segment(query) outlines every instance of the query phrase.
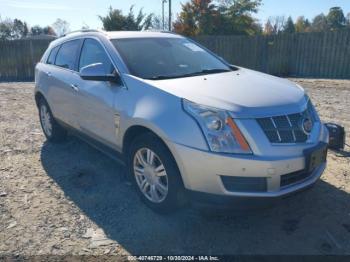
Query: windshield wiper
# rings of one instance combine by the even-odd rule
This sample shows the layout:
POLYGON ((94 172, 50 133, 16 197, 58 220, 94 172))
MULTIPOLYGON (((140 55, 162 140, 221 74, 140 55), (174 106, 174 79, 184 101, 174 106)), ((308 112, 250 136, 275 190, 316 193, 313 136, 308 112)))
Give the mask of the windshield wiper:
POLYGON ((210 74, 220 73, 229 72, 233 70, 227 69, 204 69, 204 70, 196 72, 181 75, 171 76, 161 75, 157 76, 153 76, 149 78, 146 79, 150 80, 157 80, 170 79, 187 77, 203 75, 210 74))
POLYGON ((167 79, 180 78, 184 76, 182 75, 178 75, 174 76, 168 75, 169 76, 165 75, 157 75, 159 76, 154 76, 146 78, 144 79, 151 80, 163 80, 167 79))
POLYGON ((206 74, 221 73, 233 71, 229 69, 205 69, 197 73, 206 74))
POLYGON ((227 69, 203 69, 203 70, 196 72, 186 74, 179 76, 182 77, 188 77, 204 75, 210 74, 221 73, 227 72, 231 72, 233 70, 227 69))

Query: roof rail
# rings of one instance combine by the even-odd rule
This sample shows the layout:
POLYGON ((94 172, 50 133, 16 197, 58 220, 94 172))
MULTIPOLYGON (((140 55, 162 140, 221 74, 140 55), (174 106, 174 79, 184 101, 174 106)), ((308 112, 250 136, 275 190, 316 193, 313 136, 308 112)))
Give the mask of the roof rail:
POLYGON ((62 35, 61 37, 64 37, 71 34, 80 32, 84 33, 82 32, 102 32, 101 30, 93 29, 79 29, 81 30, 77 30, 71 31, 62 35))
POLYGON ((172 34, 177 35, 179 35, 175 32, 166 30, 162 30, 159 32, 164 33, 172 34))
POLYGON ((149 32, 164 33, 173 34, 177 35, 177 33, 174 33, 176 32, 160 29, 147 29, 145 30, 140 30, 143 32, 149 32))

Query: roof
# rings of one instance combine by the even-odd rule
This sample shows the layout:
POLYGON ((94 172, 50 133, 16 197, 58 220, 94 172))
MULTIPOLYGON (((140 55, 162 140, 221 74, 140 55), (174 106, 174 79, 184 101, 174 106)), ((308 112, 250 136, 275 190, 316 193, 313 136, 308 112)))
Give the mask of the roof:
POLYGON ((88 30, 80 30, 71 32, 55 40, 49 45, 54 46, 55 46, 64 42, 68 40, 73 39, 77 37, 92 36, 96 36, 101 35, 109 39, 133 38, 158 38, 156 37, 163 38, 182 38, 182 36, 171 32, 163 31, 107 31, 103 31, 90 29, 88 30))
POLYGON ((104 31, 91 29, 87 29, 85 30, 79 30, 68 33, 63 36, 64 37, 70 37, 89 34, 102 34, 108 38, 112 39, 125 38, 134 38, 155 37, 160 37, 177 38, 181 38, 181 36, 171 32, 165 31, 104 31))
POLYGON ((158 37, 165 38, 163 37, 172 38, 181 38, 181 36, 173 33, 172 32, 158 31, 159 32, 155 31, 112 31, 108 32, 104 32, 107 37, 111 39, 130 38, 141 38, 150 37, 155 38, 153 37, 158 37))

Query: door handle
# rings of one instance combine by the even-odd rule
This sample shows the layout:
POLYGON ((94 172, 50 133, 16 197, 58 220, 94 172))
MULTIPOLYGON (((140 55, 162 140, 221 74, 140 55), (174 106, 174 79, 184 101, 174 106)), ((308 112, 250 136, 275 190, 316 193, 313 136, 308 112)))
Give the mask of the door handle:
POLYGON ((48 71, 47 70, 46 75, 49 77, 53 76, 52 75, 52 73, 48 71))
POLYGON ((78 92, 79 90, 78 85, 76 84, 71 84, 71 88, 75 91, 78 92))

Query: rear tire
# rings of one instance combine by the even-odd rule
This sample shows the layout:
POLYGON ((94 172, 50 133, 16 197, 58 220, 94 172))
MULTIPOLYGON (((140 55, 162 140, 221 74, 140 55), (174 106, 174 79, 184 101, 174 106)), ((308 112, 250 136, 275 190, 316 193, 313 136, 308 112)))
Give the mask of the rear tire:
POLYGON ((39 111, 39 118, 40 122, 43 132, 49 142, 59 142, 63 141, 66 137, 67 135, 67 131, 61 126, 60 126, 54 118, 50 108, 47 102, 43 98, 39 101, 38 105, 39 111))
POLYGON ((157 137, 151 133, 146 133, 134 139, 134 140, 131 144, 128 155, 128 167, 132 182, 139 196, 144 203, 153 210, 159 213, 168 213, 176 211, 181 206, 185 203, 185 192, 181 176, 176 163, 171 153, 164 143, 157 137))

